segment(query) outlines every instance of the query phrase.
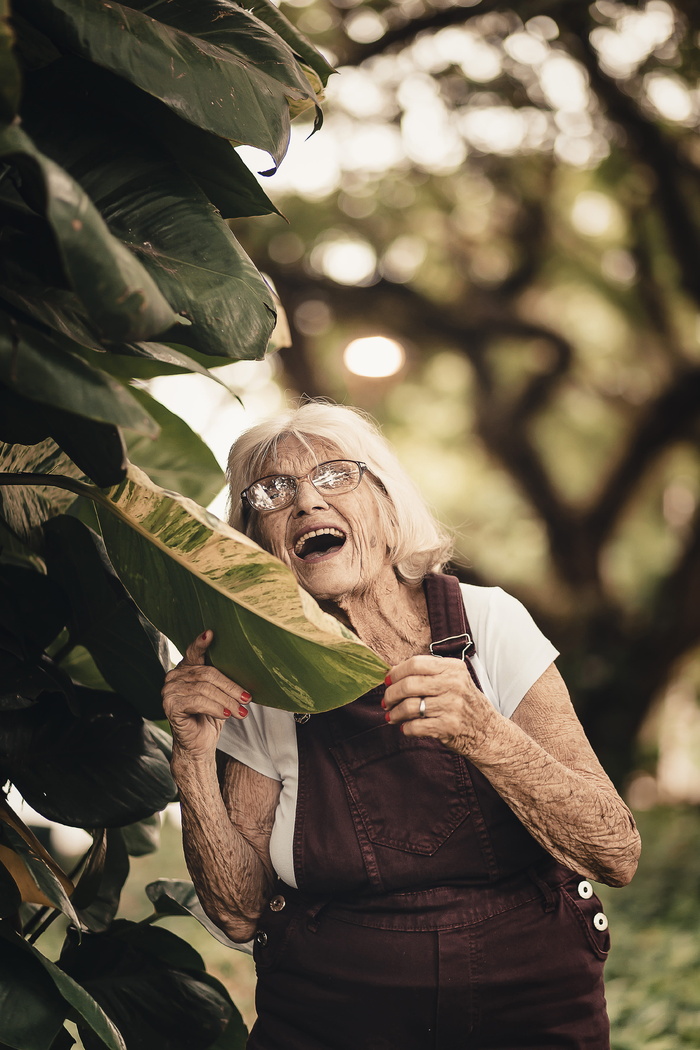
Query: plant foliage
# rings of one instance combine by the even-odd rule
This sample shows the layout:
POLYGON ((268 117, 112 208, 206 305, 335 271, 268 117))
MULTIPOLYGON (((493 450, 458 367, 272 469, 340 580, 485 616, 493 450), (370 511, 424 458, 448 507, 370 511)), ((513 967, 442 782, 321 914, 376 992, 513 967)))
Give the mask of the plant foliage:
POLYGON ((35 474, 34 483, 0 489, 0 784, 12 784, 45 818, 90 830, 94 843, 69 877, 4 800, 0 808, 0 1044, 22 1050, 64 1050, 74 1042, 64 1022, 75 1021, 86 1049, 239 1050, 247 1036, 236 1007, 187 942, 151 924, 160 912, 139 924, 115 918, 130 858, 157 848, 157 813, 176 797, 169 769, 169 736, 153 721, 163 717, 159 694, 168 662, 164 640, 138 608, 108 558, 95 516, 64 488, 40 484, 47 474, 101 487, 119 486, 128 472, 126 452, 164 484, 206 504, 222 485, 222 474, 202 440, 133 382, 168 373, 194 371, 209 376, 208 365, 263 357, 271 344, 277 311, 273 293, 237 241, 226 220, 277 211, 234 149, 240 143, 268 151, 276 167, 286 153, 292 117, 311 107, 320 126, 319 98, 331 67, 266 0, 249 9, 230 0, 181 0, 103 4, 94 0, 16 0, 12 9, 0 0, 0 471, 35 474), (68 936, 58 961, 49 960, 34 943, 60 913, 68 917, 68 936))

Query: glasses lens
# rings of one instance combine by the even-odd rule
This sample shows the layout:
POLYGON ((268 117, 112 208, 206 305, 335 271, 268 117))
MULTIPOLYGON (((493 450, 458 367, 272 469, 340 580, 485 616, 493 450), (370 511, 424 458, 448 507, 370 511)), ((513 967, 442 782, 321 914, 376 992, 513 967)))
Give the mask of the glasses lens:
POLYGON ((337 460, 321 464, 310 476, 314 487, 322 493, 341 493, 350 491, 358 486, 361 476, 361 472, 357 463, 352 461, 337 460))
POLYGON ((273 510, 280 509, 292 502, 296 489, 296 481, 293 477, 284 475, 276 475, 261 479, 250 486, 247 491, 247 497, 251 505, 257 510, 273 510))

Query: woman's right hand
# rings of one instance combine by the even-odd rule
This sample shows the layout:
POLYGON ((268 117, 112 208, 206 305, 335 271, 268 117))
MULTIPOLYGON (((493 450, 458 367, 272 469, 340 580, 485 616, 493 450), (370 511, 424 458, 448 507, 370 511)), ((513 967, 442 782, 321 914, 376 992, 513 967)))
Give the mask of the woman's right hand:
POLYGON ((248 712, 245 705, 251 701, 251 695, 212 666, 205 663, 205 654, 214 637, 212 630, 205 630, 188 648, 182 661, 167 674, 162 692, 164 710, 172 728, 174 743, 191 758, 208 758, 214 753, 224 721, 230 717, 245 718, 248 712))

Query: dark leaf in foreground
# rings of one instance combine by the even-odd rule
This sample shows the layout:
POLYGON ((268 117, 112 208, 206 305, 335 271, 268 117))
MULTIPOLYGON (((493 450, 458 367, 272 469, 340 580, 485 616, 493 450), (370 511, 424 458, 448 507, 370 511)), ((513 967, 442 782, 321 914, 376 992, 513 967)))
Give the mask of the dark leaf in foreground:
POLYGON ((176 795, 168 764, 149 727, 130 705, 115 694, 75 687, 77 714, 72 714, 63 698, 55 695, 43 696, 31 709, 5 713, 0 723, 0 768, 4 777, 12 781, 29 804, 44 816, 64 824, 90 828, 130 824, 164 807, 176 795))
POLYGON ((124 697, 144 717, 158 719, 163 717, 161 695, 167 658, 164 640, 142 616, 111 567, 100 538, 75 517, 61 516, 51 520, 45 527, 47 565, 50 578, 60 585, 70 602, 70 640, 87 648, 109 686, 124 697))
MULTIPOLYGON (((231 1048, 245 1046, 246 1033, 239 1014, 223 986, 204 973, 201 957, 185 942, 169 931, 117 919, 106 934, 86 934, 79 945, 72 936, 61 954, 60 965, 95 997, 122 1032, 130 1050, 207 1050, 229 1027, 240 1036, 239 1041, 230 1043, 231 1048)), ((87 1050, 98 1050, 98 1045, 90 1032, 80 1032, 87 1050)))

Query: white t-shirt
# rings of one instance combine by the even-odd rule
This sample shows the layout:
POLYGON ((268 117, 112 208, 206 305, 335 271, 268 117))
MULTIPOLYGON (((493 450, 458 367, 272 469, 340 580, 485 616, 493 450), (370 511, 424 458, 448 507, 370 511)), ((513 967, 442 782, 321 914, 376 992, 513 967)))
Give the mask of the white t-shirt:
MULTIPOLYGON (((499 712, 509 718, 530 688, 559 654, 539 630, 523 605, 498 587, 483 587, 462 584, 461 588, 476 650, 472 663, 486 696, 499 712)), ((270 858, 278 875, 288 885, 296 887, 293 859, 293 841, 297 800, 298 764, 295 723, 292 713, 257 705, 251 701, 246 720, 230 719, 224 725, 217 747, 259 773, 281 782, 281 791, 270 840, 270 858)))

